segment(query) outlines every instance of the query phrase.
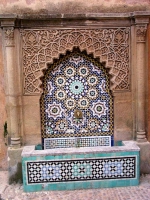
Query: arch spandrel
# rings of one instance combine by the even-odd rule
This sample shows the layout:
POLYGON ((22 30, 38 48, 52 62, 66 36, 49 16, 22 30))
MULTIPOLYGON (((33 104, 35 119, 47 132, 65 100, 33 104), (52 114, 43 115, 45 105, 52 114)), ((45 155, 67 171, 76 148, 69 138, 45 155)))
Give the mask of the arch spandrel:
POLYGON ((61 54, 65 55, 67 51, 72 51, 74 47, 78 47, 81 51, 86 50, 87 54, 93 54, 94 58, 99 58, 100 62, 105 62, 105 67, 110 69, 109 73, 111 77, 111 84, 110 89, 117 91, 126 91, 130 90, 130 78, 129 55, 130 33, 130 28, 114 28, 110 29, 62 29, 47 30, 49 29, 41 30, 21 30, 22 42, 23 63, 24 75, 24 94, 32 95, 33 94, 39 94, 42 92, 40 88, 40 77, 43 76, 42 70, 47 68, 47 63, 53 63, 54 59, 58 59, 61 54))

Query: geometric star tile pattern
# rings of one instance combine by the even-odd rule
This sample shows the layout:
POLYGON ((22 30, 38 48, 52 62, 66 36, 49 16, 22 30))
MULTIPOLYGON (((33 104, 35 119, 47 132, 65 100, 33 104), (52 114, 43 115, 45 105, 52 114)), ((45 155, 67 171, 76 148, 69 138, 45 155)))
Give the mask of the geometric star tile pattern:
POLYGON ((26 162, 27 168, 27 179, 28 184, 43 183, 54 182, 75 181, 97 180, 112 179, 129 179, 136 178, 136 156, 131 156, 129 157, 102 158, 94 159, 83 159, 73 160, 51 161, 28 161, 26 162))
POLYGON ((43 93, 41 96, 40 104, 41 108, 41 120, 42 132, 43 144, 44 142, 44 138, 59 138, 74 137, 97 136, 113 136, 113 98, 109 88, 110 88, 110 83, 108 73, 104 67, 98 62, 90 56, 80 52, 74 51, 61 58, 47 69, 44 75, 43 82, 43 93))
POLYGON ((98 136, 92 137, 93 136, 89 137, 81 137, 77 138, 73 137, 63 138, 45 138, 44 141, 44 149, 50 149, 59 148, 63 148, 80 147, 88 147, 105 146, 111 146, 111 136, 98 136))

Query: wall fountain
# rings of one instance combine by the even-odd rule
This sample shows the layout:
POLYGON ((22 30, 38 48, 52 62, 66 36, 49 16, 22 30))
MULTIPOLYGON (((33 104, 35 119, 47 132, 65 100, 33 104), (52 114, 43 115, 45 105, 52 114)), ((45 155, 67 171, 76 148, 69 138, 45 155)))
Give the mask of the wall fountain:
POLYGON ((110 81, 108 71, 103 64, 94 59, 92 55, 87 55, 86 52, 81 52, 78 48, 74 48, 72 52, 69 52, 54 63, 49 65, 47 70, 44 71, 44 75, 42 81, 43 92, 40 99, 41 117, 41 132, 42 144, 35 146, 25 146, 22 153, 23 179, 24 191, 29 192, 47 190, 64 190, 109 187, 130 186, 139 184, 139 149, 133 141, 114 142, 114 125, 113 96, 110 87, 110 81))

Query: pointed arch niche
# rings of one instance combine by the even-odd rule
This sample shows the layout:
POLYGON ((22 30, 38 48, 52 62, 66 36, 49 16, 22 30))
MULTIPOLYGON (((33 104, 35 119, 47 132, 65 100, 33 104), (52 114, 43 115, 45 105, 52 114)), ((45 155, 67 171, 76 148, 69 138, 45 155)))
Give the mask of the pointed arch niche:
POLYGON ((41 131, 43 148, 47 149, 50 148, 85 146, 109 146, 113 145, 113 134, 114 130, 113 125, 114 122, 113 117, 113 97, 110 88, 110 77, 107 70, 103 64, 94 59, 92 55, 87 55, 86 51, 82 52, 77 48, 74 48, 72 52, 68 52, 63 56, 52 64, 48 64, 48 69, 44 71, 44 75, 42 78, 42 86, 43 92, 40 99, 41 119, 41 131))

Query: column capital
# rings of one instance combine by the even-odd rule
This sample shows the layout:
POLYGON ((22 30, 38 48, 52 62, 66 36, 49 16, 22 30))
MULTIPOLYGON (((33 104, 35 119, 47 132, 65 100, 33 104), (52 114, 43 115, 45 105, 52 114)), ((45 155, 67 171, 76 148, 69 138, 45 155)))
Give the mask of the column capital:
POLYGON ((135 18, 136 32, 137 43, 141 42, 145 42, 146 40, 147 25, 149 24, 149 18, 148 16, 136 15, 135 18))
POLYGON ((6 26, 3 30, 5 42, 5 46, 9 46, 7 47, 11 46, 15 46, 14 33, 14 28, 12 27, 7 27, 6 29, 6 26))
POLYGON ((146 39, 147 25, 145 24, 141 25, 142 24, 136 25, 136 34, 137 42, 145 42, 146 40, 146 39))
POLYGON ((5 42, 5 46, 15 46, 14 37, 14 33, 15 21, 16 19, 12 17, 14 16, 9 16, 9 18, 4 19, 4 17, 1 21, 1 26, 3 30, 3 33, 5 42))

